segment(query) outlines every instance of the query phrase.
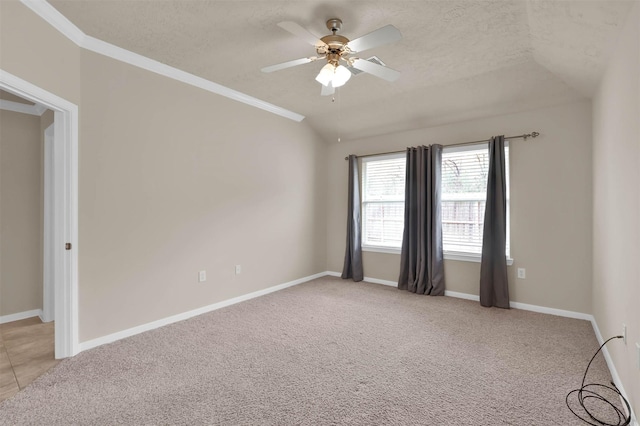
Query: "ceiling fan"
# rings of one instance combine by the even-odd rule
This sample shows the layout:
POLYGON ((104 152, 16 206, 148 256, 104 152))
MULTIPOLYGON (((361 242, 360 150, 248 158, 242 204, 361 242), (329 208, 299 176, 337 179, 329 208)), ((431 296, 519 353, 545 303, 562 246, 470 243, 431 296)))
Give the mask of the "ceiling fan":
POLYGON ((351 55, 357 53, 400 40, 402 36, 399 30, 392 25, 387 25, 363 36, 351 41, 347 38, 336 33, 342 28, 342 21, 337 18, 327 20, 326 25, 332 34, 319 38, 314 35, 295 22, 287 21, 278 23, 278 26, 302 39, 315 47, 317 56, 302 58, 262 68, 262 72, 268 73, 324 59, 327 63, 322 68, 315 80, 322 84, 321 96, 334 94, 336 87, 340 87, 348 81, 352 74, 351 70, 356 69, 361 71, 392 82, 400 76, 399 72, 380 64, 351 55))

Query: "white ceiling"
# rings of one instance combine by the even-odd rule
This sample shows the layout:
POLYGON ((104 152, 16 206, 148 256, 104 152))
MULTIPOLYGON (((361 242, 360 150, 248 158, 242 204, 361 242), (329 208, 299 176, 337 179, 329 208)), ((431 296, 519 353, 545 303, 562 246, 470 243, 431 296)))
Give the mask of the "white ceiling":
POLYGON ((88 35, 92 36, 306 116, 306 120, 329 142, 337 141, 338 133, 346 140, 531 109, 587 98, 593 94, 615 40, 634 1, 537 0, 355 1, 212 1, 50 0, 51 4, 88 35), (354 39, 387 24, 395 25, 403 35, 402 41, 363 52, 362 57, 377 56, 388 66, 403 73, 398 81, 391 83, 363 73, 354 77, 336 93, 335 100, 320 96, 320 85, 314 79, 323 63, 316 62, 268 74, 260 72, 261 67, 316 54, 313 47, 277 26, 278 22, 292 20, 319 36, 329 34, 324 22, 334 16, 343 20, 343 36, 354 39))

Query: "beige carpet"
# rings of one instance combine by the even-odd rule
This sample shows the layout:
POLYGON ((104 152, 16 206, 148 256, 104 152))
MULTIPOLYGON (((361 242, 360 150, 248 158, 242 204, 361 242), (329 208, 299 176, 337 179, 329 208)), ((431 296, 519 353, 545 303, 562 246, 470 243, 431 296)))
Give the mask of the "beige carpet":
MULTIPOLYGON (((0 425, 112 424, 340 425, 582 425, 565 407, 565 394, 579 385, 586 365, 598 346, 589 322, 523 311, 480 307, 478 303, 454 298, 421 296, 384 286, 326 277, 91 350, 65 361, 12 398, 0 404, 0 425)), ((608 383, 610 376, 601 357, 592 365, 591 380, 608 383)))

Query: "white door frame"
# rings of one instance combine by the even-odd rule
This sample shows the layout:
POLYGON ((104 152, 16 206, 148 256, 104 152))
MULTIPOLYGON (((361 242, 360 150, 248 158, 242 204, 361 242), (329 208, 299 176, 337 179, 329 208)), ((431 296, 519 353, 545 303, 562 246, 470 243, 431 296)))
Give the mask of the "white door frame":
POLYGON ((43 295, 42 318, 43 322, 50 322, 54 320, 55 304, 55 291, 54 280, 55 272, 53 260, 55 250, 53 228, 54 195, 53 188, 55 164, 53 163, 54 155, 54 141, 55 123, 52 123, 44 132, 44 212, 43 259, 43 295))
POLYGON ((55 357, 59 359, 76 355, 79 351, 78 318, 78 166, 78 106, 6 71, 0 69, 0 88, 36 103, 41 104, 54 111, 54 134, 53 165, 51 186, 53 193, 51 223, 53 230, 51 234, 53 251, 51 260, 53 273, 55 330, 55 357), (64 249, 67 243, 71 244, 71 250, 64 249))

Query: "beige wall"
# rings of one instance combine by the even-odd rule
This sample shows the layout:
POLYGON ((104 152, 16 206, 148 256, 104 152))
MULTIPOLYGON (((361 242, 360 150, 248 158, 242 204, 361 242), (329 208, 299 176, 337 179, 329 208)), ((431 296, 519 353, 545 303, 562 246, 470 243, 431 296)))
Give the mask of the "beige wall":
MULTIPOLYGON (((541 132, 541 136, 533 140, 516 140, 510 145, 511 197, 511 255, 515 261, 509 269, 510 293, 512 301, 586 313, 591 313, 591 108, 589 101, 523 113, 465 122, 449 125, 334 144, 330 146, 328 156, 328 243, 327 248, 328 270, 341 272, 344 252, 347 168, 344 158, 347 154, 363 154, 399 150, 409 146, 437 143, 448 144, 479 139, 496 134, 516 135, 533 131, 541 132), (518 266, 526 268, 527 278, 523 280, 515 278, 518 266)), ((445 264, 446 290, 478 295, 479 263, 446 260, 445 264)), ((365 276, 397 282, 399 270, 399 255, 365 252, 363 258, 365 276)))
POLYGON ((320 272, 325 270, 324 175, 326 146, 304 123, 300 124, 153 74, 90 52, 82 52, 83 81, 80 162, 80 301, 81 341, 320 272), (197 283, 198 270, 208 270, 207 283, 197 283), (235 264, 242 264, 242 274, 234 275, 235 264))
POLYGON ((636 342, 640 343, 640 157, 640 31, 640 8, 637 3, 617 44, 617 48, 611 57, 607 69, 594 100, 593 117, 594 149, 593 168, 594 190, 593 209, 594 213, 593 230, 594 239, 593 286, 594 315, 604 338, 622 333, 622 323, 628 326, 628 342, 626 346, 619 340, 609 343, 608 347, 625 389, 629 395, 636 415, 640 412, 640 370, 636 365, 636 342))
POLYGON ((72 42, 17 0, 0 0, 0 68, 29 82, 45 89, 73 103, 78 104, 80 97, 80 49, 72 42))
POLYGON ((0 1, 2 51, 0 67, 79 105, 80 123, 79 150, 79 330, 81 342, 326 270, 325 199, 326 146, 304 122, 298 123, 75 47, 19 3, 0 1), (199 270, 207 270, 207 282, 197 283, 199 270), (234 264, 242 264, 242 275, 234 275, 234 264), (55 51, 56 64, 46 66, 55 51))
POLYGON ((0 316, 8 315, 42 308, 42 223, 41 219, 42 205, 42 181, 41 162, 42 148, 40 130, 40 117, 8 111, 0 110, 0 295, 0 316))
POLYGON ((42 143, 44 143, 44 133, 47 128, 52 124, 54 123, 54 112, 50 110, 46 110, 42 115, 40 118, 40 124, 42 143))

